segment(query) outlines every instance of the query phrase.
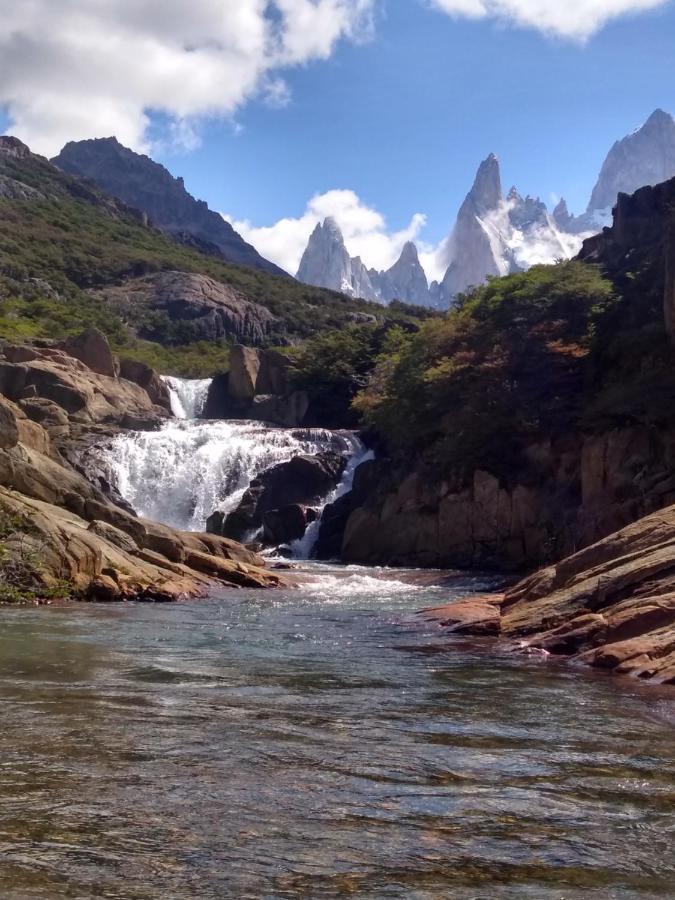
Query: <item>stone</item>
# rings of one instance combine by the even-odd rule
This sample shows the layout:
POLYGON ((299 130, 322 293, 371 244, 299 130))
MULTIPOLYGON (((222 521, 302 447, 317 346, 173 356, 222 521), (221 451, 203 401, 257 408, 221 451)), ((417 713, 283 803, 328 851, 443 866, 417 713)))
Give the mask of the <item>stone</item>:
POLYGON ((112 352, 106 336, 98 329, 92 326, 76 336, 68 338, 62 345, 63 350, 70 356, 81 361, 91 370, 101 375, 116 378, 119 373, 119 362, 117 358, 112 352))
POLYGON ((165 409, 170 412, 171 408, 170 389, 155 370, 143 362, 123 357, 120 361, 120 377, 138 385, 146 391, 152 403, 165 409))
POLYGON ((241 345, 237 345, 232 348, 230 356, 230 367, 228 381, 228 391, 230 396, 236 403, 246 407, 253 402, 256 392, 258 374, 260 367, 260 355, 255 349, 241 345))
MULTIPOLYGON (((126 308, 144 309, 181 326, 182 333, 189 336, 190 340, 225 341, 258 345, 265 343, 273 333, 276 319, 268 309, 244 297, 242 293, 230 285, 202 274, 177 271, 165 271, 127 280, 119 286, 109 286, 93 293, 123 314, 126 308)), ((157 330, 149 314, 147 323, 140 328, 140 337, 151 340, 163 340, 163 333, 157 330)))
POLYGON ((269 510, 262 515, 263 529, 263 543, 268 546, 277 546, 290 543, 303 537, 305 533, 307 526, 317 518, 317 511, 310 507, 306 507, 299 504, 289 504, 279 509, 269 510))
POLYGON ((207 528, 210 532, 216 531, 226 537, 241 541, 249 540, 251 533, 263 527, 265 513, 291 506, 312 507, 318 505, 337 485, 344 469, 345 461, 341 455, 327 450, 314 455, 299 455, 285 462, 272 467, 256 478, 245 492, 237 508, 225 516, 216 513, 208 519, 207 528))

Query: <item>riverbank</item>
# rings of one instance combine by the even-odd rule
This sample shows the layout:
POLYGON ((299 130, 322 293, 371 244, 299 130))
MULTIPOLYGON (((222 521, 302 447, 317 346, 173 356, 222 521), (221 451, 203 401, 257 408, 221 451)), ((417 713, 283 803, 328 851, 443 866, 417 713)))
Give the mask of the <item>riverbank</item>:
POLYGON ((609 671, 618 675, 629 675, 653 684, 675 685, 675 507, 670 507, 642 519, 557 564, 536 572, 502 594, 467 598, 462 601, 423 611, 422 616, 438 621, 455 633, 489 635, 497 638, 508 648, 529 653, 564 657, 575 663, 609 671))

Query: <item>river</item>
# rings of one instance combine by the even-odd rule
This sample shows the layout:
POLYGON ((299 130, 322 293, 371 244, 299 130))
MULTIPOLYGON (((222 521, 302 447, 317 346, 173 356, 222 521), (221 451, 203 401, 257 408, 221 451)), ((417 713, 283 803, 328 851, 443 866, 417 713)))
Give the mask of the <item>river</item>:
MULTIPOLYGON (((111 900, 263 900, 342 897, 476 900, 674 897, 675 753, 673 693, 580 672, 557 662, 496 653, 492 643, 454 638, 415 612, 491 586, 486 579, 436 573, 334 567, 304 562, 293 589, 262 591, 215 590, 208 599, 172 605, 75 605, 58 608, 0 609, 0 898, 14 900, 107 898, 111 900)), ((139 511, 183 528, 201 528, 215 507, 232 508, 253 476, 294 454, 335 448, 351 457, 339 491, 348 488, 354 464, 367 455, 354 435, 266 428, 257 423, 200 421, 209 382, 170 381, 174 410, 183 418, 154 433, 125 434, 100 450, 118 489, 139 511)), ((309 554, 316 527, 297 547, 309 554)))
POLYGON ((294 590, 261 592, 221 590, 207 600, 167 606, 129 605, 0 610, 0 697, 3 725, 0 735, 0 895, 4 898, 118 898, 122 900, 246 898, 534 898, 672 898, 675 873, 673 846, 675 751, 667 695, 539 660, 493 654, 488 645, 450 637, 413 611, 480 586, 462 577, 429 587, 418 574, 311 566, 306 582, 294 590))

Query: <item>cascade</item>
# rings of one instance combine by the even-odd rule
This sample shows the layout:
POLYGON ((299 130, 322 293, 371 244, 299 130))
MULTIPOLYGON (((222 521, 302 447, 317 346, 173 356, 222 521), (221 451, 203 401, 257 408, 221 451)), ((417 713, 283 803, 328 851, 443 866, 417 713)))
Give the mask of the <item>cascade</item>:
POLYGON ((179 419, 194 419, 200 416, 205 406, 209 388, 213 379, 185 379, 167 376, 160 376, 170 390, 171 410, 174 416, 179 419))
POLYGON ((293 557, 297 559, 312 559, 313 551, 319 535, 323 513, 326 507, 347 493, 352 489, 355 471, 364 462, 374 459, 374 452, 367 449, 355 435, 351 435, 352 441, 352 451, 340 481, 335 489, 326 499, 322 506, 317 519, 308 526, 303 537, 293 543, 291 547, 293 557))
MULTIPOLYGON (((353 433, 307 428, 283 429, 252 421, 232 420, 209 421, 197 418, 204 405, 210 381, 164 378, 171 391, 172 407, 176 418, 169 420, 159 431, 120 433, 105 445, 92 448, 88 452, 96 456, 97 466, 105 471, 107 478, 139 515, 184 530, 205 530, 207 518, 216 510, 227 512, 235 508, 252 480, 267 469, 301 454, 315 454, 323 450, 331 450, 344 454, 348 460, 341 482, 326 502, 331 502, 350 489, 355 467, 367 457, 360 441, 353 433)), ((318 523, 314 522, 294 552, 296 556, 309 556, 318 535, 318 523)))

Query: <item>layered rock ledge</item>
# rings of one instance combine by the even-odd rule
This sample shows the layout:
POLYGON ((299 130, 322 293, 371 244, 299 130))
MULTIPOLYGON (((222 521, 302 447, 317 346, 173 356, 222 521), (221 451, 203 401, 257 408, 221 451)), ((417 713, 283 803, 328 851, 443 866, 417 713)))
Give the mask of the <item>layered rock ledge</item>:
POLYGON ((566 657, 578 663, 662 684, 675 684, 675 505, 647 516, 556 564, 539 571, 520 582, 501 596, 473 597, 423 612, 424 616, 440 622, 457 634, 496 635, 509 649, 566 657))

